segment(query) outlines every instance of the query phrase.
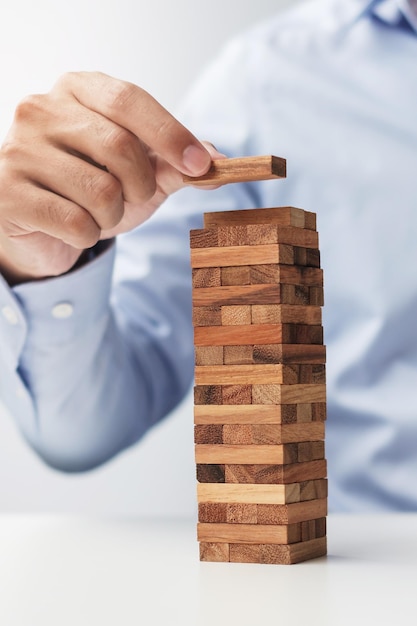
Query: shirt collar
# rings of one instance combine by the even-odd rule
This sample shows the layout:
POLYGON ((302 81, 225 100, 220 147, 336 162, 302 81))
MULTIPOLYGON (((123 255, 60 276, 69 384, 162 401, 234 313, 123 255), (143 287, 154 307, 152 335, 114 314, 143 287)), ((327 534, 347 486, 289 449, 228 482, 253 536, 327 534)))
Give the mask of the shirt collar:
POLYGON ((374 15, 384 22, 393 26, 398 26, 403 22, 405 18, 412 28, 417 32, 417 0, 350 0, 344 3, 345 9, 345 23, 354 24, 363 17, 370 15, 374 15))
POLYGON ((375 0, 371 1, 367 0, 365 8, 360 13, 359 17, 365 14, 372 14, 376 16, 384 22, 392 26, 399 26, 403 23, 405 18, 411 27, 417 32, 417 0, 375 0))

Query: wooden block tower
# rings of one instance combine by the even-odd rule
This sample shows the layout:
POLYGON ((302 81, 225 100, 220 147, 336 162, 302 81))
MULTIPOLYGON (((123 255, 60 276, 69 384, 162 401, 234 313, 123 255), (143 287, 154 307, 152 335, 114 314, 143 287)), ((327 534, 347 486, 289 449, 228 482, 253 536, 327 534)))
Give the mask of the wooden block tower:
POLYGON ((323 303, 323 276, 321 268, 315 214, 293 207, 207 213, 204 217, 204 229, 190 231, 193 281, 193 316, 195 347, 195 387, 194 404, 198 507, 198 536, 201 560, 281 564, 297 563, 326 554, 327 479, 324 443, 326 410, 325 359, 321 310, 323 303))

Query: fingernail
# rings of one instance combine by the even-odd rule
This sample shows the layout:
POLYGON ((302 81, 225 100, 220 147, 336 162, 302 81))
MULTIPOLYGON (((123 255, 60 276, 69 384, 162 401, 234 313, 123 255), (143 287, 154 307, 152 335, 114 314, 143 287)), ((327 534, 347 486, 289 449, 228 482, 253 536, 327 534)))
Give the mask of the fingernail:
POLYGON ((189 174, 197 176, 205 173, 209 167, 211 160, 209 153, 205 150, 194 145, 190 145, 183 151, 183 163, 189 174))

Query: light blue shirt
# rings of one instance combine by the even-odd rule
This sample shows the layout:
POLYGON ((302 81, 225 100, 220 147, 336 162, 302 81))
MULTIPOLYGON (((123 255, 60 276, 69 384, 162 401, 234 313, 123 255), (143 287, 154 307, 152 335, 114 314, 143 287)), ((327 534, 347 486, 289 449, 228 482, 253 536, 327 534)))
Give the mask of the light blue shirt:
POLYGON ((127 235, 85 267, 59 278, 20 285, 11 290, 4 282, 0 286, 0 395, 29 444, 50 464, 67 471, 82 471, 104 462, 135 442, 183 398, 193 381, 193 343, 190 300, 189 229, 201 227, 203 211, 293 205, 317 213, 325 286, 324 326, 327 349, 328 418, 326 436, 331 510, 417 509, 417 35, 394 1, 329 0, 309 3, 264 24, 234 40, 206 72, 188 98, 180 117, 196 134, 230 156, 274 154, 287 158, 289 176, 285 181, 230 185, 213 192, 188 188, 174 195, 148 223, 127 235))

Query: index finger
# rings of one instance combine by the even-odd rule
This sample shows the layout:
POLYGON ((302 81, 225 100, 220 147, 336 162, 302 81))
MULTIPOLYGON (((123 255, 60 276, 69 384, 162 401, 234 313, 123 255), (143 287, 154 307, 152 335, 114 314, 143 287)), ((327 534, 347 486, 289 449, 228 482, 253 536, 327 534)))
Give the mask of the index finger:
POLYGON ((120 80, 99 72, 66 73, 58 82, 55 88, 66 90, 84 106, 110 119, 130 131, 182 173, 196 176, 204 174, 210 167, 211 159, 210 154, 191 132, 187 129, 146 91, 132 83, 120 80))

